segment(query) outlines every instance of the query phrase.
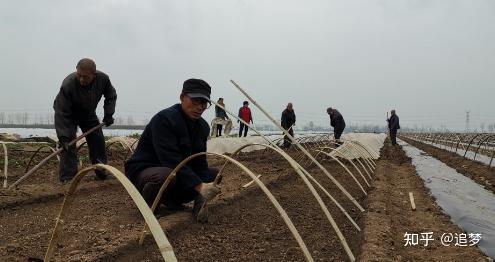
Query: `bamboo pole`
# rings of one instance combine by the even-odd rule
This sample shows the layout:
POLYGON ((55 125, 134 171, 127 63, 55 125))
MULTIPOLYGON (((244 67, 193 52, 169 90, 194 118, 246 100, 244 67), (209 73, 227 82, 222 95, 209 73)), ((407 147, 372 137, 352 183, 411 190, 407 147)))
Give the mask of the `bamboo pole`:
POLYGON ((292 135, 291 135, 285 130, 253 99, 236 83, 232 80, 230 80, 233 85, 242 93, 261 111, 281 130, 284 132, 284 133, 292 142, 297 147, 319 167, 324 173, 339 189, 343 194, 362 212, 366 211, 364 209, 350 193, 332 176, 324 166, 320 163, 303 147, 296 141, 292 135))
MULTIPOLYGON (((337 154, 341 155, 344 158, 348 160, 351 164, 358 172, 368 186, 368 187, 372 186, 370 184, 364 176, 360 169, 354 164, 355 163, 351 160, 356 159, 357 162, 362 165, 364 170, 367 172, 367 171, 362 164, 359 159, 359 156, 354 153, 355 152, 351 150, 350 147, 353 147, 353 144, 349 144, 346 140, 345 142, 344 140, 343 149, 341 149, 337 150, 337 154), (344 150, 347 154, 351 155, 351 157, 345 157, 340 151, 340 150, 344 150)), ((372 179, 371 176, 369 176, 371 182, 372 179)))
MULTIPOLYGON (((348 213, 340 204, 317 180, 296 162, 292 163, 292 158, 282 150, 273 146, 264 144, 256 143, 250 143, 252 144, 247 144, 240 147, 232 153, 231 157, 233 158, 239 154, 243 149, 249 146, 262 146, 272 150, 284 157, 294 169, 298 174, 300 176, 305 175, 319 187, 330 199, 342 212, 354 226, 358 231, 362 231, 355 221, 348 213)), ((230 161, 226 161, 220 169, 216 178, 214 182, 218 184, 220 180, 221 182, 222 172, 226 166, 230 161)), ((320 205, 320 206, 325 214, 325 209, 328 210, 325 205, 320 205)), ((338 227, 333 229, 336 231, 341 231, 338 227)), ((320 203, 317 196, 315 195, 316 200, 320 203)), ((307 185, 309 189, 311 185, 307 185)), ((327 218, 331 224, 331 220, 327 218)))
POLYGON ((2 144, 3 149, 4 153, 4 178, 5 176, 3 183, 3 188, 7 188, 8 180, 8 153, 7 148, 4 142, 2 141, 0 141, 2 144))
MULTIPOLYGON (((342 234, 341 235, 340 230, 334 221, 330 213, 324 204, 319 195, 314 188, 309 182, 305 176, 301 176, 303 180, 317 200, 325 215, 329 221, 336 233, 350 260, 354 262, 355 258, 346 241, 342 234)), ((261 136, 264 140, 274 148, 280 151, 283 156, 287 159, 293 159, 284 151, 256 129, 233 113, 215 102, 216 101, 209 101, 226 111, 229 114, 253 130, 257 134, 261 136)), ((293 162, 297 164, 296 173, 300 174, 297 170, 299 170, 304 174, 312 179, 327 195, 348 218, 355 227, 360 231, 360 229, 354 221, 336 199, 332 197, 326 189, 320 184, 298 163, 295 161, 293 162)))
MULTIPOLYGON (((18 187, 16 186, 29 177, 53 157, 57 155, 65 149, 61 148, 59 149, 48 156, 40 162, 24 175, 9 187, 9 189, 17 188, 18 187)), ((102 123, 90 129, 78 137, 71 141, 70 140, 69 146, 71 146, 75 144, 75 143, 89 134, 102 127, 106 123, 102 123)))
MULTIPOLYGON (((193 159, 197 157, 205 155, 208 156, 216 156, 224 158, 242 169, 247 175, 251 177, 255 182, 262 190, 269 199, 284 221, 301 249, 307 261, 314 261, 306 245, 289 217, 285 211, 279 203, 271 193, 261 181, 257 177, 253 172, 239 162, 232 158, 228 156, 216 153, 208 152, 201 152, 192 155, 186 158, 173 169, 170 174, 164 182, 161 187, 152 205, 151 209, 152 213, 155 210, 159 203, 165 190, 170 182, 176 175, 179 170, 188 162, 193 159)), ((145 231, 143 231, 139 242, 142 243, 144 239, 145 235, 145 231)))
POLYGON ((105 169, 121 183, 136 205, 143 216, 147 225, 148 225, 157 244, 161 254, 165 261, 177 261, 173 249, 153 213, 148 207, 144 199, 127 177, 117 169, 111 166, 102 164, 97 164, 86 168, 78 172, 72 181, 65 197, 55 224, 47 250, 45 254, 44 261, 47 262, 51 260, 55 248, 58 240, 62 232, 62 227, 66 222, 65 217, 68 212, 69 207, 75 199, 75 192, 82 178, 91 171, 97 169, 105 169))
POLYGON ((412 209, 414 212, 416 209, 416 207, 414 199, 413 192, 409 192, 409 197, 412 209))

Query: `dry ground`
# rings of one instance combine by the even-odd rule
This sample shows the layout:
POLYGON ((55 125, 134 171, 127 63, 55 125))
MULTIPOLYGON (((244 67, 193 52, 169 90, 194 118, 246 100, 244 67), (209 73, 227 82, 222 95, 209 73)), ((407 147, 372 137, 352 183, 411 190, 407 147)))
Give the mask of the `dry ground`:
MULTIPOLYGON (((358 232, 329 199, 321 194, 354 253, 362 261, 402 260, 408 261, 482 260, 484 256, 475 248, 445 248, 434 245, 428 248, 414 247, 403 247, 403 233, 408 232, 460 232, 434 203, 402 150, 385 145, 374 176, 373 188, 369 188, 360 180, 370 195, 365 196, 343 168, 333 161, 323 160, 323 164, 368 211, 362 214, 318 169, 313 167, 308 169, 333 195, 348 211, 364 231, 358 232), (414 192, 418 209, 415 213, 410 210, 407 194, 408 190, 414 192)), ((237 168, 230 165, 225 170, 222 193, 210 206, 211 215, 209 224, 199 224, 191 222, 190 209, 179 212, 171 212, 161 208, 159 221, 173 247, 179 261, 302 261, 303 256, 296 242, 276 211, 259 188, 254 185, 244 189, 240 187, 251 180, 237 168)), ((89 174, 79 189, 55 253, 55 259, 59 261, 162 261, 153 237, 148 236, 143 246, 138 246, 137 241, 143 222, 139 212, 120 184, 116 180, 96 181, 89 174)), ((25 261, 31 258, 43 258, 66 187, 55 184, 57 161, 52 161, 14 192, 5 190, 0 190, 0 257, 6 261, 25 261)), ((258 174, 286 210, 316 261, 346 261, 347 257, 333 230, 314 199, 302 181, 283 159, 267 152, 260 151, 242 155, 241 162, 258 174)), ((9 156, 20 164, 11 166, 12 182, 23 173, 31 153, 15 151, 9 156)), ((110 164, 122 170, 125 154, 116 147, 110 153, 110 164)), ((218 159, 210 159, 210 165, 219 166, 224 162, 218 159)), ((43 158, 40 154, 36 163, 43 158)))

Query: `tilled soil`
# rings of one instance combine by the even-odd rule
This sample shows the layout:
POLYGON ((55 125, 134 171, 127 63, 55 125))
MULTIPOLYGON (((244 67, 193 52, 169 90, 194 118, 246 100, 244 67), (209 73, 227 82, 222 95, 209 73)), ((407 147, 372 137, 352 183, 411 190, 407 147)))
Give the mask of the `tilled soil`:
MULTIPOLYGON (((414 260, 425 261, 440 260, 442 254, 454 261, 459 258, 469 261, 483 257, 476 248, 445 248, 435 246, 429 249, 401 247, 404 232, 434 231, 460 232, 434 204, 402 150, 386 146, 382 151, 382 157, 378 160, 373 189, 367 187, 357 173, 356 178, 369 193, 368 199, 343 168, 334 161, 322 160, 323 166, 369 211, 361 213, 318 168, 307 169, 344 207, 364 231, 359 232, 324 194, 318 190, 347 241, 354 254, 364 261, 375 260, 414 260), (413 213, 407 201, 407 191, 414 191, 418 210, 413 213)), ((299 261, 304 260, 303 254, 278 213, 261 190, 254 184, 246 188, 241 187, 251 180, 248 176, 230 164, 225 168, 221 194, 210 205, 210 221, 206 225, 192 222, 190 205, 183 211, 159 210, 159 221, 173 247, 179 261, 299 261)), ((55 251, 54 260, 62 261, 163 261, 152 236, 148 235, 142 247, 137 244, 143 225, 143 220, 138 210, 121 185, 114 179, 96 182, 93 175, 88 175, 81 184, 64 225, 61 237, 55 251)), ((55 183, 58 163, 54 160, 21 185, 17 191, 0 190, 0 257, 6 261, 25 261, 31 258, 43 258, 67 185, 63 186, 55 183)), ((241 162, 258 174, 286 211, 298 230, 315 260, 322 261, 346 261, 348 258, 328 221, 305 185, 285 160, 266 151, 256 151, 240 155, 241 162)), ((21 163, 17 168, 13 165, 11 183, 24 172, 22 163, 27 163, 31 154, 13 153, 10 158, 21 163)), ((109 153, 110 164, 122 170, 126 153, 114 147, 109 153)), ((219 167, 224 163, 221 159, 209 158, 210 165, 219 167)), ((41 155, 35 163, 41 161, 41 155)))
POLYGON ((495 193, 495 167, 489 167, 481 163, 465 157, 459 155, 453 152, 438 148, 434 146, 419 142, 409 139, 404 139, 404 140, 429 154, 438 159, 450 167, 455 169, 459 173, 464 175, 468 177, 486 189, 495 193))
MULTIPOLYGON (((299 261, 303 259, 302 253, 280 216, 260 189, 255 184, 243 190, 241 186, 251 180, 238 169, 230 165, 225 169, 222 193, 210 206, 211 219, 209 224, 198 224, 191 221, 190 210, 165 214, 159 221, 166 233, 180 261, 255 260, 278 260, 299 261)), ((90 175, 86 177, 65 221, 63 233, 56 250, 55 259, 61 261, 95 260, 116 261, 160 261, 161 257, 152 237, 148 236, 143 246, 138 246, 137 241, 143 222, 138 210, 116 180, 94 181, 90 175)), ((2 190, 2 211, 0 217, 0 256, 10 261, 25 261, 30 258, 42 258, 47 247, 49 238, 67 186, 54 184, 57 162, 53 161, 13 192, 2 190)), ((346 260, 347 256, 320 208, 301 180, 285 161, 279 157, 264 153, 261 159, 254 154, 246 154, 240 158, 245 165, 258 174, 286 210, 316 260, 346 260)), ((322 197, 354 252, 359 248, 359 236, 357 231, 328 198, 322 197)), ((345 170, 334 162, 326 162, 325 166, 361 204, 365 196, 358 188, 355 182, 350 180, 345 170)), ((353 204, 337 190, 333 184, 316 169, 309 169, 315 176, 349 212, 354 219, 359 220, 361 214, 353 204)), ((24 173, 13 168, 11 182, 24 173)), ((117 159, 110 162, 122 171, 122 163, 117 159)), ((209 164, 219 166, 224 162, 213 158, 209 164)), ((20 157, 20 161, 26 161, 29 155, 20 157)))
POLYGON ((387 143, 382 149, 381 154, 373 183, 373 189, 366 200, 368 209, 364 219, 363 244, 359 260, 364 261, 487 261, 486 257, 475 247, 445 246, 441 244, 440 238, 443 233, 462 233, 459 227, 451 223, 448 216, 444 214, 431 196, 413 167, 410 160, 400 146, 391 146, 387 143), (405 232, 418 234, 432 231, 434 240, 429 242, 426 247, 422 241, 419 245, 405 246, 405 232), (417 210, 413 211, 408 196, 409 191, 413 193, 417 210))

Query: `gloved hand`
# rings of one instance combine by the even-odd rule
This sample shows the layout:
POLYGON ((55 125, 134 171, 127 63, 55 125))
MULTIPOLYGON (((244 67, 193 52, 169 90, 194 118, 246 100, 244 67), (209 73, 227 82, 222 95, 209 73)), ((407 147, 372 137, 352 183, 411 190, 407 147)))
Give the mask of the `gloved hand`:
POLYGON ((103 123, 104 122, 106 127, 107 127, 113 124, 114 122, 114 117, 113 119, 112 115, 105 115, 103 119, 103 123))
POLYGON ((220 193, 221 190, 219 186, 213 182, 211 183, 204 183, 201 190, 199 195, 194 199, 194 203, 193 207, 192 214, 194 221, 202 223, 208 222, 208 214, 207 203, 220 193))
POLYGON ((68 138, 66 137, 60 137, 58 143, 59 143, 59 147, 62 148, 64 149, 62 150, 68 151, 69 149, 69 142, 70 142, 68 138))
POLYGON ((221 187, 213 182, 211 183, 204 183, 200 193, 204 198, 206 201, 210 201, 211 200, 218 195, 221 191, 221 187))

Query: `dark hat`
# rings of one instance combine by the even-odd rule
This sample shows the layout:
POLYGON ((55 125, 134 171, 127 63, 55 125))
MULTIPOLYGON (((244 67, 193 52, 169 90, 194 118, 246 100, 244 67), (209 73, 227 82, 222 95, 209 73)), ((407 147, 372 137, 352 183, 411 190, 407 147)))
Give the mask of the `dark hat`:
POLYGON ((200 97, 205 99, 210 100, 211 88, 208 83, 203 80, 199 79, 188 79, 183 83, 183 87, 182 92, 183 93, 187 94, 189 97, 194 98, 200 97))

